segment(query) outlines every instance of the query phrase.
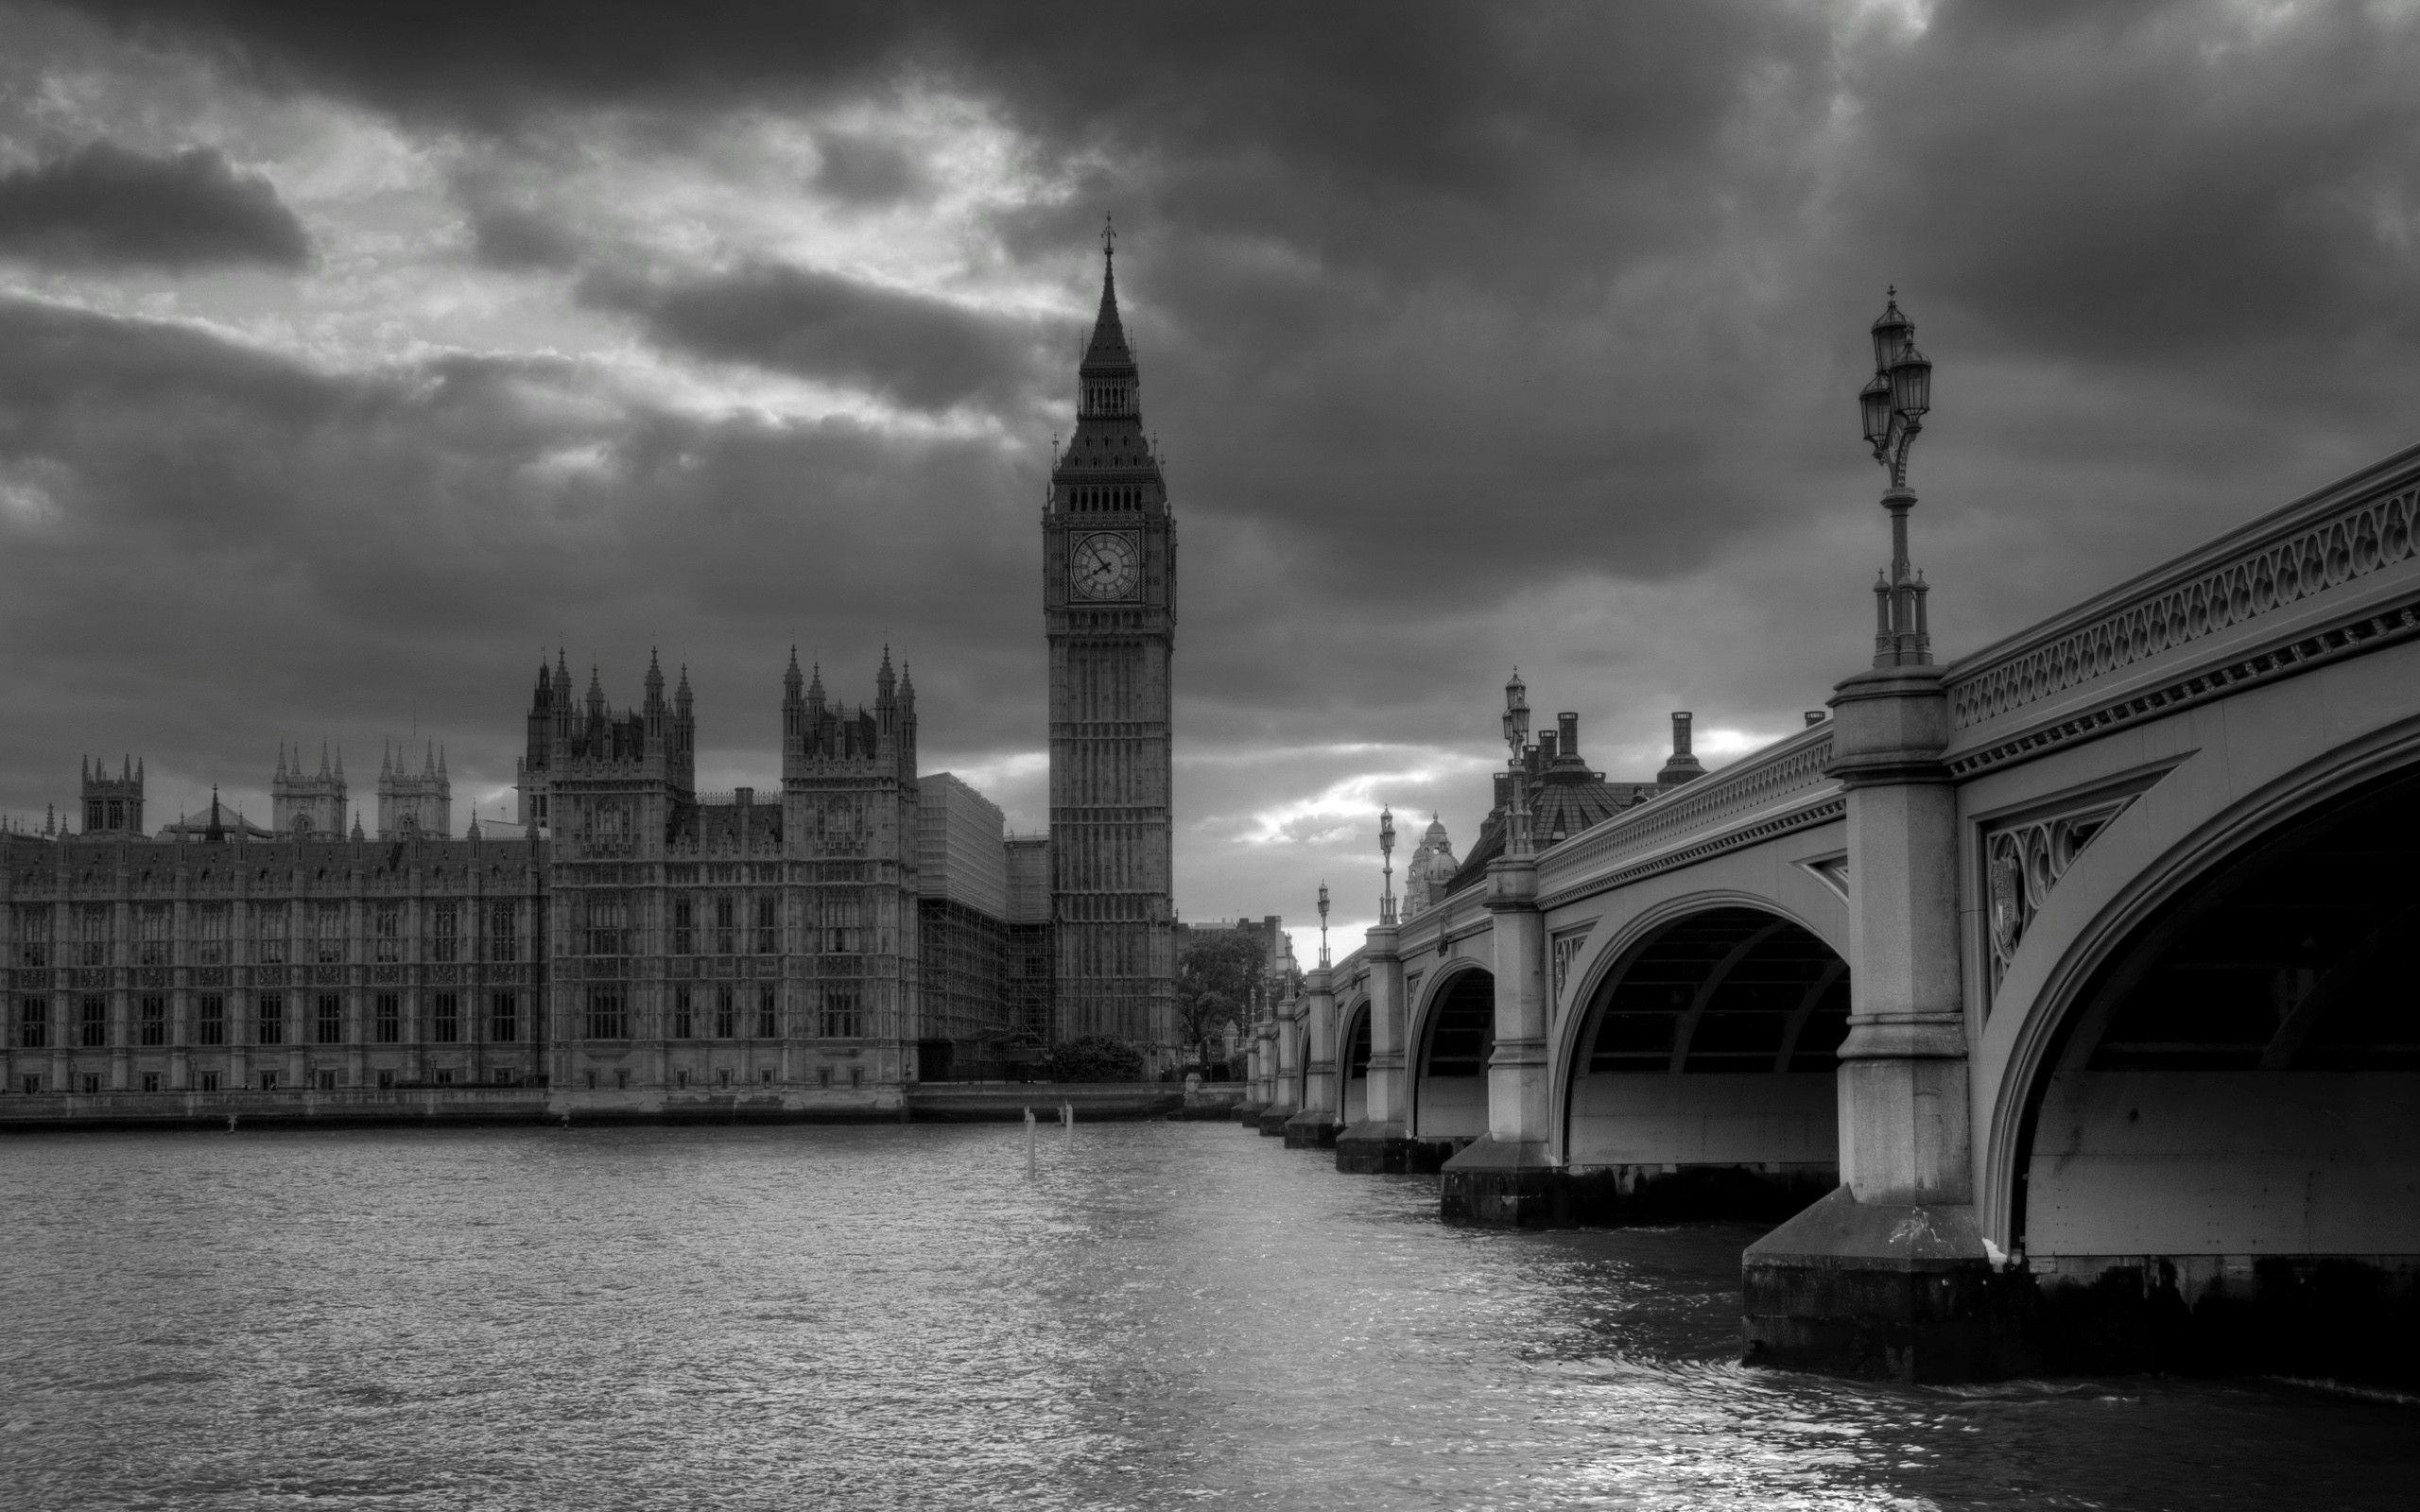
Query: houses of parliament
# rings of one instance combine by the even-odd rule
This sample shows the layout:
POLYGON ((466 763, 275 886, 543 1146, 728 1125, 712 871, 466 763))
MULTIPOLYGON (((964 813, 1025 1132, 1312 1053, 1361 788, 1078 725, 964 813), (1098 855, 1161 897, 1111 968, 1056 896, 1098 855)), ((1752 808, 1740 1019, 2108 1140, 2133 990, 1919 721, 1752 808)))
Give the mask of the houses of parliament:
POLYGON ((1138 372, 1106 258, 1100 306, 1079 372, 1077 426, 1054 462, 1042 519, 1050 765, 1048 834, 1008 836, 1000 809, 950 773, 920 774, 915 686, 885 651, 867 702, 838 699, 792 653, 780 679, 780 784, 703 794, 695 786, 696 711, 684 668, 671 687, 652 656, 635 706, 610 708, 596 669, 580 687, 562 655, 538 668, 527 708, 516 820, 454 829, 450 778, 436 748, 385 756, 375 783, 374 827, 363 824, 338 753, 278 749, 266 826, 219 804, 147 830, 142 765, 83 763, 78 806, 36 833, 0 833, 0 956, 7 964, 0 1095, 74 1102, 105 1115, 171 1092, 188 1108, 243 1113, 300 1102, 375 1112, 484 1103, 554 1114, 884 1113, 918 1080, 994 1072, 1059 1039, 1113 1035, 1164 1064, 1173 1054, 1169 794, 1175 541, 1164 477, 1142 431, 1138 372))

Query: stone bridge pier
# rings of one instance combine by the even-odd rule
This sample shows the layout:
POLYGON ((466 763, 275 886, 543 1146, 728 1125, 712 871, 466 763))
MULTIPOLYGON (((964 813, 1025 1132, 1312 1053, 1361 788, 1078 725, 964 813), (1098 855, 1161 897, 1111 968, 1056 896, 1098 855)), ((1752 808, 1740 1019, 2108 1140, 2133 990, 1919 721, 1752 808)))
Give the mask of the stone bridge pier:
POLYGON ((1288 1121, 1301 1110, 1305 1092, 1305 1039, 1302 1005, 1299 996, 1280 1001, 1273 1016, 1270 1040, 1272 1074, 1268 1098, 1257 1116, 1257 1128, 1262 1135, 1283 1137, 1288 1121))
POLYGON ((1837 1073, 1840 1187, 1750 1247, 1742 1264, 1749 1358, 1793 1363, 1846 1363, 1893 1375, 1996 1376, 2023 1365, 2011 1351, 2019 1298, 1990 1259, 1973 1202, 1966 1024, 1961 989, 1957 798, 1942 758, 1949 730, 1940 668, 1916 665, 1879 668, 1843 682, 1835 696, 1834 774, 1844 790, 1848 838, 1852 1006, 1837 1073))
POLYGON ((1486 1131, 1445 1162, 1441 1172, 1441 1211, 1446 1222, 1506 1227, 1540 1227, 1569 1221, 1568 1171, 1549 1143, 1549 1074, 1544 921, 1537 905, 1537 865, 1532 855, 1498 859, 1489 867, 1486 883, 1493 949, 1494 1047, 1486 1058, 1486 1131))
POLYGON ((1340 1113, 1341 1089, 1337 1072, 1336 1012, 1328 967, 1322 966, 1305 974, 1302 996, 1305 1051, 1303 1101, 1300 1108, 1282 1127, 1287 1147, 1334 1148, 1342 1127, 1340 1113))

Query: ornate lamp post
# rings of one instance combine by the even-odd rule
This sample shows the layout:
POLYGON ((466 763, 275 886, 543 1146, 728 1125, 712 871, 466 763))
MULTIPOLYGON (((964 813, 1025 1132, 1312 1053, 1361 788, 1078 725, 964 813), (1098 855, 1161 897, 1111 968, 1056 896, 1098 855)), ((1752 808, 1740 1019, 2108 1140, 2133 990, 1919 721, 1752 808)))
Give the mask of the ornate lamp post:
POLYGON ((1319 964, 1323 970, 1331 965, 1327 934, 1330 902, 1329 888, 1323 881, 1319 886, 1317 909, 1320 919, 1321 942, 1319 964))
POLYGON ((1382 807, 1380 836, 1383 874, 1380 918, 1381 925, 1393 925, 1396 921, 1395 903, 1392 888, 1392 854, 1395 841, 1395 833, 1391 809, 1382 807))
POLYGON ((1908 455, 1929 405, 1931 364, 1914 345, 1912 322, 1899 310, 1893 286, 1889 291, 1886 309, 1870 329, 1877 369, 1858 396, 1863 435, 1891 479, 1881 501, 1892 519, 1893 562, 1876 584, 1877 623, 1875 662, 1876 666, 1927 664, 1930 662, 1925 584, 1909 560, 1908 516, 1917 497, 1907 486, 1908 455))
POLYGON ((1530 840, 1524 786, 1526 773, 1525 755, 1530 729, 1530 712, 1526 697, 1526 687, 1515 668, 1506 686, 1506 702, 1501 718, 1504 737, 1509 748, 1511 772, 1506 824, 1506 855, 1518 856, 1530 854, 1530 840))

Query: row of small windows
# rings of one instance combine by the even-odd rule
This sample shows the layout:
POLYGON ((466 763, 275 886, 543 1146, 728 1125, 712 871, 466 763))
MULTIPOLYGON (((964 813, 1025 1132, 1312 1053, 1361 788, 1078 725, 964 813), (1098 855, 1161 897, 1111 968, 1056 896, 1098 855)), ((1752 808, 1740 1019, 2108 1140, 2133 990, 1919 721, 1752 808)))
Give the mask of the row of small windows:
POLYGON ((1142 509, 1145 503, 1145 490, 1138 486, 1075 487, 1069 492, 1069 508, 1071 512, 1103 512, 1142 509))
MULTIPOLYGON (((195 1073, 190 1090, 204 1092, 218 1092, 221 1089, 221 1074, 214 1070, 195 1073)), ((70 1082, 70 1088, 94 1096, 104 1091, 100 1074, 87 1072, 70 1082)), ((263 1091, 278 1091, 282 1081, 281 1071, 263 1068, 256 1073, 256 1086, 263 1091)), ((26 1095, 38 1095, 45 1090, 43 1074, 37 1073, 22 1074, 18 1084, 26 1095)), ((319 1069, 314 1085, 320 1091, 334 1091, 339 1087, 339 1073, 333 1068, 319 1069)), ((145 1072, 140 1075, 140 1091, 156 1094, 164 1090, 164 1076, 158 1072, 145 1072)), ((519 1085, 522 1074, 509 1068, 495 1068, 492 1074, 494 1086, 519 1085)), ((454 1085, 454 1071, 441 1067, 430 1072, 430 1084, 441 1088, 454 1085)), ((375 1085, 384 1090, 398 1085, 393 1070, 386 1069, 375 1072, 375 1085)))
MULTIPOLYGON (((668 1038, 675 1040, 733 1039, 743 1037, 743 1002, 735 987, 721 984, 708 995, 685 987, 675 989, 668 1038)), ((626 1040, 631 1037, 627 996, 622 988, 602 985, 589 990, 585 1026, 589 1040, 626 1040)), ((819 1036, 827 1039, 853 1039, 864 1037, 864 1016, 857 992, 827 989, 819 1002, 816 1018, 819 1036)), ((777 989, 768 985, 755 991, 753 1005, 745 1005, 748 1032, 757 1039, 782 1039, 777 989)))
MULTIPOLYGON (((248 1025, 233 1017, 225 994, 203 994, 196 997, 191 1043, 208 1047, 238 1042, 270 1046, 291 1042, 347 1043, 342 994, 294 994, 297 1022, 289 1020, 288 995, 271 992, 255 995, 248 1025), (233 1039, 250 1026, 249 1041, 233 1039)), ((430 998, 426 1039, 435 1043, 466 1042, 473 1027, 461 993, 436 993, 430 998)), ((105 1048, 112 1043, 109 998, 92 994, 76 1002, 70 1027, 76 1047, 105 1048)), ((170 1043, 166 995, 147 994, 137 999, 131 1025, 132 1042, 147 1048, 170 1043)), ((15 1038, 18 1048, 32 1050, 51 1047, 51 1009, 48 998, 29 996, 20 1001, 15 1038)), ((493 1044, 518 1040, 521 1016, 518 992, 505 991, 489 994, 485 1040, 493 1044)), ((369 1024, 374 1043, 404 1043, 402 995, 381 992, 373 997, 369 1024)))
MULTIPOLYGON (((702 900, 680 898, 672 902, 670 954, 777 954, 783 951, 779 896, 767 892, 752 898, 724 894, 702 900)), ((830 898, 807 906, 813 918, 800 932, 804 953, 858 954, 873 949, 872 932, 863 923, 863 902, 853 898, 830 898)), ((587 954, 596 955, 631 955, 641 953, 628 895, 599 891, 584 899, 587 954)))
MULTIPOLYGON (((626 1069, 615 1069, 610 1073, 615 1090, 627 1090, 631 1084, 631 1073, 626 1069)), ((724 1067, 716 1070, 716 1086, 727 1089, 735 1083, 732 1068, 724 1067)), ((847 1084, 854 1088, 863 1086, 864 1068, 853 1066, 846 1069, 847 1084)), ((821 1087, 828 1088, 834 1086, 834 1067, 817 1067, 817 1080, 821 1087)), ((691 1086, 691 1072, 685 1068, 675 1071, 675 1085, 685 1090, 691 1086)), ((588 1090, 597 1090, 600 1084, 600 1072, 591 1069, 585 1074, 588 1090)), ((759 1074, 760 1084, 769 1086, 774 1083, 775 1074, 771 1068, 762 1068, 759 1074)))
MULTIPOLYGON (((328 964, 346 962, 351 949, 350 904, 339 901, 288 906, 283 903, 251 904, 252 962, 284 965, 290 957, 328 964)), ((116 904, 70 905, 70 933, 60 963, 94 967, 110 966, 114 939, 116 904)), ((420 903, 420 924, 428 960, 446 964, 481 954, 463 945, 464 903, 442 899, 420 903)), ((228 904, 195 904, 190 918, 190 962, 202 966, 228 965, 233 954, 228 904)), ((171 904, 143 904, 134 912, 134 965, 168 966, 174 957, 171 904)), ((54 965, 51 904, 17 905, 15 964, 37 969, 54 965)), ((511 900, 490 902, 484 954, 489 960, 510 961, 521 958, 521 904, 511 900)), ((371 957, 381 964, 404 960, 405 914, 400 902, 370 904, 371 957)))
POLYGON ((1100 383, 1084 385, 1084 409, 1091 414, 1120 414, 1132 412, 1134 404, 1134 391, 1132 386, 1123 384, 1100 383))

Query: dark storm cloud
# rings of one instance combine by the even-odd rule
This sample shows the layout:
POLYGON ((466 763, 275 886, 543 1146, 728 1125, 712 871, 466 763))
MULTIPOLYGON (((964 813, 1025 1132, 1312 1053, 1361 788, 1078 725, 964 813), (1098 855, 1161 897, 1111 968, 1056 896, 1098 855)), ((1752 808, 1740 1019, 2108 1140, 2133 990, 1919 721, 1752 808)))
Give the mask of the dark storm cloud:
POLYGON ((2377 8, 2318 8, 2268 19, 2191 5, 2064 9, 1953 7, 1906 57, 1877 60, 1869 76, 1868 173, 1856 184, 1852 217, 1884 230, 1920 276, 1985 324, 1975 335, 2001 347, 2107 365, 2191 368, 2241 353, 2291 362, 2345 340, 2384 336, 2405 344, 2420 334, 2409 292, 2420 268, 2420 119, 2411 83, 2420 65, 2420 28, 2381 25, 2377 8))
MULTIPOLYGON (((1009 495, 994 448, 899 439, 855 423, 701 420, 613 400, 575 363, 449 356, 367 373, 331 373, 194 330, 0 298, 0 633, 15 647, 0 686, 47 717, 0 731, 0 765, 17 775, 18 806, 50 789, 57 731, 167 753, 205 780, 244 781, 282 734, 364 742, 418 724, 452 743, 458 779, 500 781, 536 648, 567 640, 576 660, 601 659, 612 698, 631 701, 650 642, 694 669, 709 753, 767 749, 785 646, 822 651, 836 697, 862 698, 880 641, 987 685, 1014 685, 1040 676, 1040 649, 1016 633, 1030 616, 960 591, 1026 540, 1028 511, 984 505, 1009 495)), ((937 747, 988 748, 1039 738, 1037 713, 974 703, 927 717, 937 747)))
POLYGON ((910 407, 936 412, 975 401, 1007 404, 1038 375, 1040 332, 1035 323, 846 278, 825 270, 758 265, 692 281, 647 283, 611 274, 593 275, 581 284, 581 297, 593 305, 634 314, 656 342, 716 361, 740 362, 873 393, 910 407))
MULTIPOLYGON (((1031 499, 1069 388, 1063 333, 767 259, 716 226, 644 261, 580 241, 577 175, 549 176, 604 132, 705 174, 733 122, 797 120, 819 143, 792 182, 844 214, 913 208, 946 177, 905 140, 830 128, 956 101, 1011 138, 1014 184, 942 256, 1010 285, 1053 280, 1088 307, 1100 214, 1117 212, 1120 280, 1188 554, 1179 717, 1190 748, 1377 739, 1491 741, 1490 710, 1509 662, 1521 661, 1541 706, 1578 707, 1599 751, 1682 706, 1744 728, 1785 728, 1851 664, 1884 542, 1852 406, 1884 284, 1897 282, 1937 367, 1937 406, 1917 458, 1917 541, 1945 652, 1981 643, 2410 440, 2420 221, 2420 26, 2394 7, 1895 6, 733 6, 670 9, 631 0, 430 9, 115 2, 95 9, 255 86, 361 104, 493 168, 493 193, 461 197, 483 260, 585 271, 584 295, 672 353, 803 374, 926 410, 994 410, 1022 454, 834 426, 710 421, 588 403, 589 374, 480 360, 369 377, 257 371, 229 391, 296 394, 221 432, 204 384, 167 410, 215 490, 377 510, 371 526, 317 546, 320 504, 280 506, 300 545, 249 534, 269 583, 311 586, 311 615, 382 615, 399 642, 421 611, 389 579, 463 610, 458 649, 614 618, 755 644, 908 626, 949 729, 1036 746, 1031 499), (325 455, 283 483, 257 474, 286 453, 325 455)), ((54 416, 82 449, 37 459, 23 483, 74 503, 112 474, 114 438, 176 489, 132 402, 54 416)), ((128 594, 175 568, 145 548, 90 570, 128 594)), ((401 652, 380 678, 424 677, 401 652)))
POLYGON ((36 165, 0 175, 0 256, 13 255, 60 266, 148 266, 179 269, 207 265, 251 262, 298 267, 310 259, 310 239, 268 179, 238 173, 216 149, 196 146, 166 157, 144 155, 103 140, 36 165))
POLYGON ((826 131, 816 138, 821 160, 814 179, 816 189, 835 198, 855 204, 884 205, 917 197, 930 189, 929 180, 916 158, 902 145, 869 133, 826 131))
MULTIPOLYGON (((1566 560, 1592 555, 1631 575, 1664 576, 1707 561, 1756 524, 1764 501, 1739 479, 1706 475, 1696 423, 1721 374, 1641 358, 1674 334, 1607 318, 1624 269, 1794 212, 1798 165, 1781 146, 1706 155, 1725 135, 1801 135, 1825 108, 1827 31, 1819 17, 1743 4, 1521 11, 1475 7, 1142 8, 1105 26, 1095 7, 729 8, 675 26, 648 9, 524 7, 403 26, 378 17, 341 26, 285 8, 237 5, 156 12, 161 26, 202 30, 268 76, 346 92, 400 114, 512 136, 582 106, 621 106, 667 115, 874 97, 926 79, 989 103, 1075 191, 1052 207, 1004 210, 993 227, 1009 257, 1060 262, 1114 205, 1128 227, 1150 415, 1194 471, 1179 483, 1186 505, 1268 519, 1299 557, 1356 549, 1372 570, 1352 593, 1428 566, 1435 542, 1403 527, 1486 507, 1490 527, 1455 547, 1469 591, 1489 597, 1535 569, 1534 541, 1552 531, 1566 560)), ((589 298, 631 311, 667 347, 870 387, 922 408, 1003 396, 1027 383, 1031 337, 932 301, 855 287, 826 273, 761 268, 590 281, 589 298)), ((1722 352, 1745 348, 1768 310, 1749 300, 1685 323, 1722 352)), ((873 165, 832 155, 855 188, 882 188, 898 146, 875 138, 873 165)), ((520 257, 510 218, 491 249, 491 258, 520 257)), ((1703 290, 1677 287, 1676 308, 1701 301, 1703 290)))
POLYGON ((540 209, 482 198, 473 199, 465 206, 477 257, 490 266, 506 268, 570 268, 579 262, 579 247, 572 233, 540 209))
MULTIPOLYGON (((1876 12, 1757 6, 1135 8, 1106 26, 1094 6, 733 6, 675 16, 645 5, 536 5, 405 17, 224 3, 103 8, 206 44, 259 77, 352 95, 402 117, 500 134, 600 105, 701 122, 735 108, 882 98, 922 78, 992 104, 1072 191, 994 220, 1006 256, 1063 264, 1113 205, 1128 232, 1129 314, 1182 508, 1257 534, 1264 571, 1385 622, 1408 593, 1480 614, 1541 575, 1584 570, 1648 584, 1700 571, 1826 509, 1856 529, 1870 478, 1844 419, 1881 283, 1900 282, 1942 368, 1928 476, 1955 478, 1969 512, 1931 514, 1934 533, 2023 520, 2034 540, 2068 533, 2112 565, 2145 562, 2179 524, 2289 495, 2322 469, 2399 441, 2391 374, 2409 366, 2415 179, 2412 27, 2373 8, 2220 12, 2204 6, 1934 7, 1916 28, 1876 12), (2286 453, 2259 421, 2284 404, 2309 425, 2286 453)), ((669 270, 651 284, 592 284, 672 348, 871 387, 931 406, 1023 384, 1014 345, 956 310, 790 269, 669 270)), ((1977 636, 2074 576, 2048 559, 1988 575, 1977 636)), ((888 187, 880 138, 873 167, 826 153, 854 189, 888 187)), ((490 256, 523 257, 504 218, 490 256)))
POLYGON ((269 89, 318 89, 342 94, 410 117, 502 129, 532 112, 601 102, 666 105, 721 104, 767 91, 855 83, 884 63, 920 26, 917 6, 882 0, 830 0, 807 9, 781 0, 733 0, 673 7, 648 0, 555 0, 401 7, 290 5, 278 0, 93 0, 77 8, 111 21, 130 36, 203 46, 250 81, 269 89))

